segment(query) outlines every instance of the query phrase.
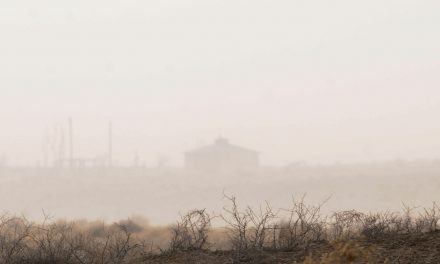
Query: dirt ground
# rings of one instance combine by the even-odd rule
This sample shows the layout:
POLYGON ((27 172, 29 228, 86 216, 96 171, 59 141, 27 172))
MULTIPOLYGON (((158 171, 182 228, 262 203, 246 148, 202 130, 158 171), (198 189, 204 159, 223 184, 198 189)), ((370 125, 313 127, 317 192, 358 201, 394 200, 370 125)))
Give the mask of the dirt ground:
MULTIPOLYGON (((387 259, 389 263, 404 264, 431 263, 440 263, 440 231, 430 233, 415 235, 398 235, 390 237, 379 238, 374 240, 370 240, 360 239, 353 242, 363 248, 372 248, 374 263, 384 263, 387 259)), ((275 251, 251 252, 240 259, 240 263, 273 264, 287 264, 302 263, 307 256, 312 256, 315 260, 332 251, 333 247, 327 242, 321 242, 309 246, 308 249, 303 249, 289 252, 275 251)), ((211 263, 215 264, 238 263, 233 261, 234 257, 234 252, 224 251, 194 251, 190 252, 183 252, 146 257, 141 263, 156 264, 168 263, 174 264, 195 263, 193 264, 211 263)), ((352 263, 365 263, 361 261, 352 263)))

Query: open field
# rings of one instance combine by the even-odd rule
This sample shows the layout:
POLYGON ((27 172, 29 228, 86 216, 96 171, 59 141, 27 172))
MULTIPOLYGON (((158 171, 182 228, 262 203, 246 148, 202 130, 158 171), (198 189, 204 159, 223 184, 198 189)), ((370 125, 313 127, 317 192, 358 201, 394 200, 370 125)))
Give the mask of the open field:
POLYGON ((419 208, 404 206, 401 212, 364 213, 354 210, 338 211, 328 215, 322 213, 322 209, 327 201, 315 205, 307 204, 303 197, 291 201, 289 207, 276 209, 266 202, 258 207, 240 206, 235 196, 225 196, 226 203, 220 213, 212 214, 203 209, 190 211, 183 215, 173 224, 166 226, 151 226, 145 219, 137 218, 123 220, 109 224, 102 221, 76 221, 54 220, 46 215, 43 222, 34 222, 22 217, 4 214, 0 218, 0 263, 61 263, 65 264, 142 263, 259 263, 263 264, 280 263, 328 264, 333 263, 440 263, 440 234, 438 226, 440 219, 440 207, 435 203, 425 208, 419 208))
POLYGON ((0 207, 3 211, 0 221, 0 263, 85 263, 92 264, 115 263, 315 263, 369 263, 436 263, 440 263, 440 234, 437 226, 440 215, 439 207, 432 201, 438 201, 440 161, 409 162, 397 161, 374 164, 310 166, 294 165, 283 168, 264 168, 252 174, 232 175, 198 174, 176 169, 119 168, 76 171, 40 168, 3 168, 0 172, 0 207))
POLYGON ((440 186, 440 161, 409 162, 397 161, 388 163, 315 166, 294 166, 283 168, 264 168, 256 173, 236 175, 193 174, 177 169, 117 168, 110 171, 103 169, 79 171, 48 169, 16 169, 6 168, 0 171, 0 212, 10 212, 22 214, 33 220, 43 220, 42 210, 55 218, 74 219, 99 219, 114 221, 135 215, 141 215, 148 219, 151 224, 160 225, 173 223, 180 214, 195 208, 205 208, 209 211, 221 211, 225 203, 223 192, 236 195, 242 204, 257 206, 263 201, 268 201, 276 208, 286 207, 292 196, 299 196, 306 193, 309 203, 318 203, 330 196, 331 198, 323 209, 328 215, 334 211, 355 209, 366 212, 393 210, 400 210, 403 203, 413 206, 423 206, 439 200, 438 193, 440 186))

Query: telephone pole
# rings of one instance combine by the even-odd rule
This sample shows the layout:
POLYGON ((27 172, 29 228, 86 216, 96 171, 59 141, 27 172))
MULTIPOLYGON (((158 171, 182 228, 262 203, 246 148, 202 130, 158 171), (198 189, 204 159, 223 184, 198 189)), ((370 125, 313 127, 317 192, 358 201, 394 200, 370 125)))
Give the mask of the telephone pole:
POLYGON ((112 167, 112 149, 113 131, 112 122, 109 122, 108 129, 108 166, 111 167, 112 167))

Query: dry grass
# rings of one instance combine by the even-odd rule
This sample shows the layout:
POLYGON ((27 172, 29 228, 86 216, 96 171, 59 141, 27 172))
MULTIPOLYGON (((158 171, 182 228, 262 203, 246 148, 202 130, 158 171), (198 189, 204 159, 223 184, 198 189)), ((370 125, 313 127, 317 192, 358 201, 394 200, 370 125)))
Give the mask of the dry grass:
MULTIPOLYGON (((435 247, 440 245, 440 238, 437 227, 440 216, 440 209, 434 202, 430 208, 412 208, 405 205, 402 212, 362 213, 354 210, 337 212, 325 217, 321 213, 322 204, 308 206, 303 199, 294 200, 288 208, 274 210, 268 202, 258 208, 240 207, 234 196, 226 196, 229 203, 218 217, 224 222, 224 228, 212 228, 211 223, 212 217, 203 210, 192 210, 173 225, 168 227, 151 227, 145 219, 139 218, 126 219, 112 224, 97 221, 93 222, 81 221, 51 221, 49 217, 42 223, 35 223, 23 217, 4 215, 0 217, 0 263, 63 263, 67 264, 142 263, 216 263, 275 263, 302 263, 394 263, 387 260, 399 260, 395 263, 416 263, 418 261, 405 262, 407 249, 424 251, 419 246, 427 241, 435 247)), ((427 255, 435 263, 440 261, 437 251, 427 255)))

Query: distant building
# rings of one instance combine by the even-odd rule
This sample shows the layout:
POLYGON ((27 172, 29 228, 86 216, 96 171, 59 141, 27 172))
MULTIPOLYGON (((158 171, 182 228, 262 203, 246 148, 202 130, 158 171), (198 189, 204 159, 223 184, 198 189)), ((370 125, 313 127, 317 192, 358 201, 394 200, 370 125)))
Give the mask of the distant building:
POLYGON ((230 144, 228 140, 224 138, 218 138, 213 144, 185 152, 185 168, 190 170, 207 171, 213 172, 236 171, 253 170, 258 168, 259 164, 259 153, 253 150, 237 146, 230 144))

